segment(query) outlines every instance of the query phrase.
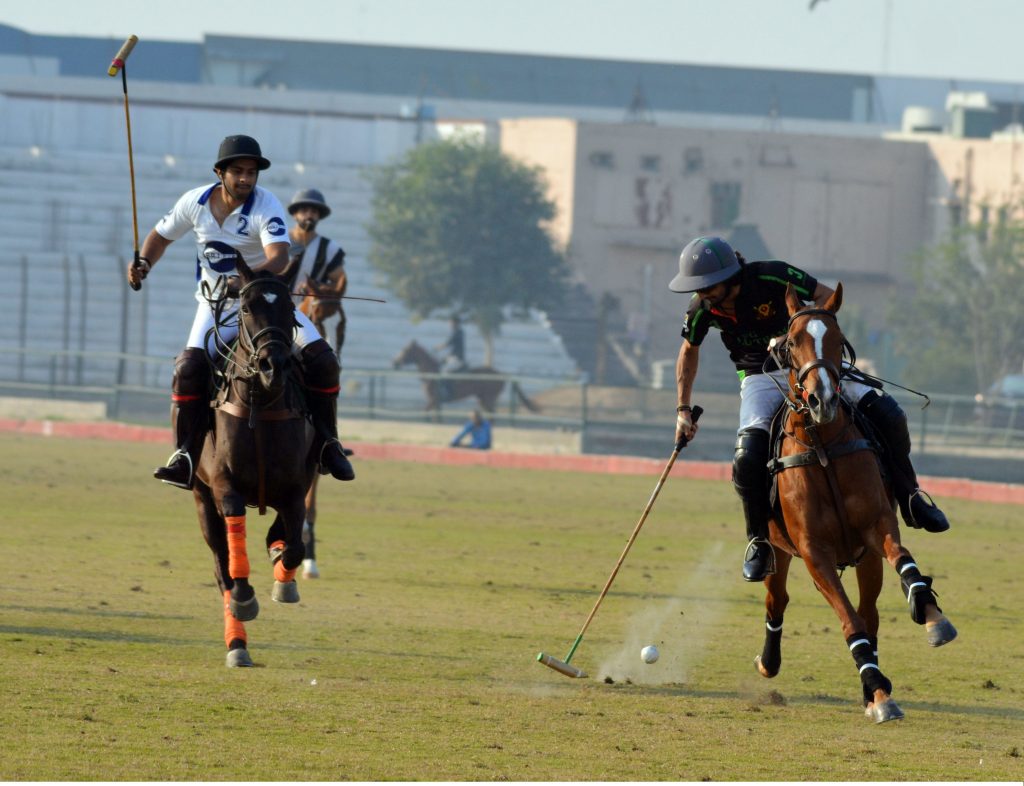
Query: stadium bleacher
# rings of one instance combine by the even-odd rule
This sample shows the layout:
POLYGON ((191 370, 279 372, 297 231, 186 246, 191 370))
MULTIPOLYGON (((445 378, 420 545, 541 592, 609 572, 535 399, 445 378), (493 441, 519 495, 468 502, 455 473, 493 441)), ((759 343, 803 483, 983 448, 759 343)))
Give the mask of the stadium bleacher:
MULTIPOLYGON (((6 242, 0 264, 7 285, 0 289, 0 348, 13 352, 0 373, 9 380, 89 385, 122 383, 147 387, 170 385, 171 360, 182 348, 194 314, 194 245, 186 238, 171 247, 140 294, 128 291, 122 271, 132 252, 131 196, 126 156, 94 151, 44 151, 0 146, 0 231, 6 242), (113 357, 93 356, 86 362, 73 357, 60 359, 16 350, 122 353, 165 359, 165 363, 120 363, 113 357)), ((430 348, 442 342, 448 332, 447 312, 418 322, 381 281, 368 262, 371 187, 362 167, 275 163, 259 180, 286 204, 295 190, 313 185, 324 192, 334 212, 320 229, 345 247, 350 295, 386 299, 387 304, 347 300, 348 334, 342 356, 346 371, 391 369, 391 360, 411 338, 430 348)), ((534 310, 524 317, 511 314, 494 341, 494 365, 504 373, 540 378, 523 385, 529 391, 538 391, 579 375, 578 369, 543 313, 534 310)), ((214 180, 209 161, 145 155, 135 156, 139 241, 184 191, 214 180)), ((467 358, 473 366, 484 362, 484 340, 474 327, 466 325, 467 358)), ((419 382, 411 376, 388 383, 393 394, 407 387, 409 396, 418 396, 419 382)))

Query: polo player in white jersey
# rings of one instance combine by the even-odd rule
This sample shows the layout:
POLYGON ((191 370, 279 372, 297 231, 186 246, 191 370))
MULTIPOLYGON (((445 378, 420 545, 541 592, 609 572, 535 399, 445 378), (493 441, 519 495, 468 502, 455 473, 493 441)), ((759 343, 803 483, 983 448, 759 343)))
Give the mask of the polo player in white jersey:
MULTIPOLYGON (((263 157, 257 140, 239 134, 223 139, 214 168, 218 182, 187 191, 146 237, 140 253, 139 265, 129 264, 128 282, 137 289, 172 242, 193 231, 197 245, 196 270, 198 307, 186 347, 176 360, 172 385, 172 421, 177 449, 165 466, 156 469, 153 476, 172 485, 190 489, 208 427, 211 368, 206 355, 215 356, 214 315, 200 288, 203 281, 212 287, 220 275, 232 276, 236 271, 236 260, 241 256, 251 269, 281 274, 289 263, 289 242, 282 204, 271 192, 256 185, 259 172, 270 167, 270 161, 263 157)), ((335 354, 306 317, 296 309, 295 341, 307 388, 307 403, 319 443, 320 471, 342 480, 353 480, 355 473, 337 438, 336 404, 339 387, 339 367, 335 354)), ((237 334, 237 323, 233 318, 227 326, 219 326, 219 337, 230 342, 237 334)))

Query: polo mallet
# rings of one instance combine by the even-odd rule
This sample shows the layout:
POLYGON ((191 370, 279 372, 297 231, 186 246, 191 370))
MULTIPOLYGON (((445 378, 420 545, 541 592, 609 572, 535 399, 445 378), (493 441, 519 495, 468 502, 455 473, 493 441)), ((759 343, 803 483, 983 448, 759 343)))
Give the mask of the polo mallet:
MULTIPOLYGON (((569 663, 580 644, 587 629, 609 589, 654 504, 654 503, 680 452, 689 441, 683 436, 676 444, 670 458, 659 479, 649 499, 612 572, 584 624, 564 660, 559 660, 543 652, 538 653, 537 660, 543 664, 567 676, 575 678, 587 678, 587 673, 569 663)), ((691 414, 692 421, 696 423, 703 411, 700 406, 693 406, 691 414)))
MULTIPOLYGON (((122 80, 126 124, 129 166, 131 185, 133 231, 134 243, 134 253, 133 266, 137 268, 141 266, 138 228, 136 195, 130 118, 126 73, 126 61, 138 41, 138 36, 130 35, 119 50, 113 59, 108 70, 108 75, 114 77, 120 69, 122 80)), ((132 288, 137 291, 141 288, 141 282, 137 285, 131 284, 132 288)))

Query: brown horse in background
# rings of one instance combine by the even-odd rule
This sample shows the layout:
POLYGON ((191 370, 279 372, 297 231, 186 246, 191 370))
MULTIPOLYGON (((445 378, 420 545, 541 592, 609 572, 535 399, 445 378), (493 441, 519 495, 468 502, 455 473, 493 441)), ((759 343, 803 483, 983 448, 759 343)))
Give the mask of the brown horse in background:
MULTIPOLYGON (((256 618, 260 607, 249 580, 250 568, 246 545, 246 507, 257 507, 262 515, 269 506, 278 512, 266 535, 266 545, 274 567, 273 601, 293 604, 300 600, 294 575, 303 558, 302 530, 305 507, 303 499, 315 472, 315 458, 312 454, 313 430, 292 396, 294 306, 287 283, 268 273, 254 273, 239 259, 237 266, 242 286, 238 294, 238 339, 226 354, 225 385, 217 396, 213 427, 208 434, 198 466, 193 491, 203 535, 214 555, 216 581, 224 598, 224 630, 228 667, 252 666, 244 623, 256 618)), ((214 306, 218 324, 224 324, 229 301, 222 297, 214 306)))
POLYGON ((863 435, 839 398, 843 350, 847 345, 835 316, 842 303, 842 284, 822 308, 805 308, 790 286, 785 296, 791 321, 781 349, 772 350, 781 367, 790 369, 781 451, 775 466, 782 517, 770 521, 770 539, 776 556, 776 571, 765 579, 767 626, 763 650, 755 664, 764 677, 774 677, 780 669, 783 615, 788 602, 786 583, 792 556, 801 556, 814 582, 838 616, 846 642, 860 672, 866 715, 877 723, 904 717, 902 711, 891 697, 892 685, 878 667, 879 614, 876 603, 883 584, 883 558, 897 571, 915 623, 926 625, 928 642, 934 648, 952 641, 958 633, 938 607, 929 577, 922 575, 908 550, 901 545, 892 492, 883 479, 874 447, 863 435), (855 610, 843 587, 837 567, 855 564, 860 602, 855 610))
POLYGON ((325 322, 336 314, 340 317, 335 327, 334 349, 340 360, 341 352, 345 339, 347 319, 341 303, 347 289, 347 276, 343 275, 339 280, 339 286, 335 287, 328 283, 317 282, 307 276, 306 287, 308 293, 299 305, 299 310, 307 316, 323 338, 327 339, 325 322))
MULTIPOLYGON (((505 386, 505 379, 459 378, 463 375, 498 375, 499 371, 487 366, 473 367, 444 379, 432 377, 423 378, 422 382, 427 401, 425 410, 439 412, 441 404, 476 396, 482 411, 494 412, 499 398, 505 386)), ((398 369, 406 365, 415 365, 420 372, 433 375, 440 373, 442 364, 417 342, 412 339, 393 360, 393 368, 398 369)), ((540 412, 540 406, 525 395, 517 382, 511 381, 511 388, 518 399, 529 412, 540 412)))

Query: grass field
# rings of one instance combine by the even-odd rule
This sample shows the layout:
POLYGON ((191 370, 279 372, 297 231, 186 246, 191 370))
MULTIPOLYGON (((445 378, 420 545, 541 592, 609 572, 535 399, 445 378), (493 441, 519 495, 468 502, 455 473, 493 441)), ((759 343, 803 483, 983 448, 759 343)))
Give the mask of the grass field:
POLYGON ((933 651, 911 621, 894 575, 887 575, 882 601, 881 662, 907 719, 877 727, 862 716, 859 680, 834 616, 811 585, 804 568, 794 565, 781 675, 770 681, 757 676, 752 663, 763 635, 763 588, 739 580, 743 525, 730 485, 671 477, 574 659, 593 679, 572 681, 533 661, 540 648, 563 658, 613 567, 656 479, 363 461, 356 483, 322 485, 318 553, 323 579, 300 582, 301 604, 272 604, 270 565, 258 558, 267 518, 249 515, 250 551, 263 611, 248 627, 255 669, 225 669, 220 597, 212 581, 212 557, 201 537, 190 495, 147 477, 168 451, 162 446, 0 436, 1 518, 8 573, 0 591, 0 657, 3 663, 0 780, 867 780, 1021 780, 1024 776, 1024 654, 1019 597, 1024 535, 1020 508, 941 500, 955 527, 943 536, 911 531, 904 538, 925 572, 934 575, 940 603, 961 633, 957 642, 933 651), (657 665, 642 665, 638 649, 654 641, 663 653, 657 665))

